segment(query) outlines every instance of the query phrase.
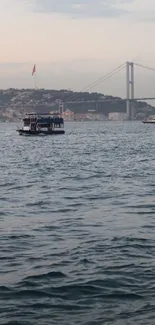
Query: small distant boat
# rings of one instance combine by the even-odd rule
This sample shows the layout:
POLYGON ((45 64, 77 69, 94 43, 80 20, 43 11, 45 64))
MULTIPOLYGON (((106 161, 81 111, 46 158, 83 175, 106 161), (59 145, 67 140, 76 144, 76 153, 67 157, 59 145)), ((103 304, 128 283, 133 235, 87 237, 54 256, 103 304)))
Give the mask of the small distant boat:
POLYGON ((46 113, 40 114, 42 113, 27 113, 23 119, 23 123, 24 123, 23 127, 16 130, 19 134, 20 135, 50 135, 63 134, 65 133, 64 128, 64 119, 57 114, 56 115, 54 114, 52 115, 48 113, 44 114, 46 113))
POLYGON ((155 115, 150 115, 150 116, 146 118, 143 120, 141 121, 145 124, 155 124, 155 115))

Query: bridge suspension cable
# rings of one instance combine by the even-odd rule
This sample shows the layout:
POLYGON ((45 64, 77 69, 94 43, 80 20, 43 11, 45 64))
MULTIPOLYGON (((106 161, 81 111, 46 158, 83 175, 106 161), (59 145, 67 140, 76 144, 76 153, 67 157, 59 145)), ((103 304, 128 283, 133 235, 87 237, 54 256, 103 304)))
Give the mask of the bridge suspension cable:
MULTIPOLYGON (((125 68, 126 64, 127 63, 123 63, 123 64, 119 66, 110 72, 108 73, 96 80, 92 83, 80 90, 80 92, 88 91, 91 88, 93 88, 99 84, 103 81, 104 81, 108 79, 114 75, 115 74, 119 72, 125 68)), ((78 97, 78 95, 74 95, 70 97, 67 101, 71 101, 76 98, 78 97)))
POLYGON ((134 62, 134 65, 138 66, 142 68, 144 68, 150 70, 155 71, 155 68, 150 67, 140 64, 134 62))
POLYGON ((122 65, 116 69, 114 70, 110 73, 104 76, 93 83, 86 88, 87 90, 91 88, 93 88, 102 82, 110 78, 114 75, 119 72, 125 68, 125 64, 122 65))

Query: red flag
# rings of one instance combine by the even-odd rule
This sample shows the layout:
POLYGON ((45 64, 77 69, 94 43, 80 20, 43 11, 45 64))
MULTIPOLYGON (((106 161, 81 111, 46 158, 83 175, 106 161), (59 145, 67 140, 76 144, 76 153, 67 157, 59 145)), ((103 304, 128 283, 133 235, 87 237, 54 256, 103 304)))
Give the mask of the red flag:
POLYGON ((36 71, 36 65, 34 64, 32 72, 32 77, 36 71))

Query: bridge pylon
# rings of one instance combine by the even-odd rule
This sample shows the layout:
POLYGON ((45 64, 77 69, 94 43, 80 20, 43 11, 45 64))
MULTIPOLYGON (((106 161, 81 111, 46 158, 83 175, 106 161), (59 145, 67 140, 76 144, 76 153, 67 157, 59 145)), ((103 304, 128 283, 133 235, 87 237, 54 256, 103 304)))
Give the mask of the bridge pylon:
POLYGON ((128 119, 134 119, 134 115, 135 115, 133 103, 134 99, 134 63, 132 62, 126 62, 126 112, 128 119))
POLYGON ((63 118, 64 108, 64 102, 62 100, 58 100, 59 112, 59 113, 63 118))

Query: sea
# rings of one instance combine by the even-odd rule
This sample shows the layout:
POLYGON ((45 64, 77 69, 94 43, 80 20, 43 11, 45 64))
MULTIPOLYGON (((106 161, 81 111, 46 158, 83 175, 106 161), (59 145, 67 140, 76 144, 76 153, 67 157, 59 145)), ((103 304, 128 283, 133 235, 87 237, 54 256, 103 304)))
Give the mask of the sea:
POLYGON ((13 325, 154 325, 155 319, 155 126, 136 121, 134 122, 97 121, 92 122, 65 122, 65 135, 29 137, 18 136, 16 123, 0 123, 0 324, 13 325))

